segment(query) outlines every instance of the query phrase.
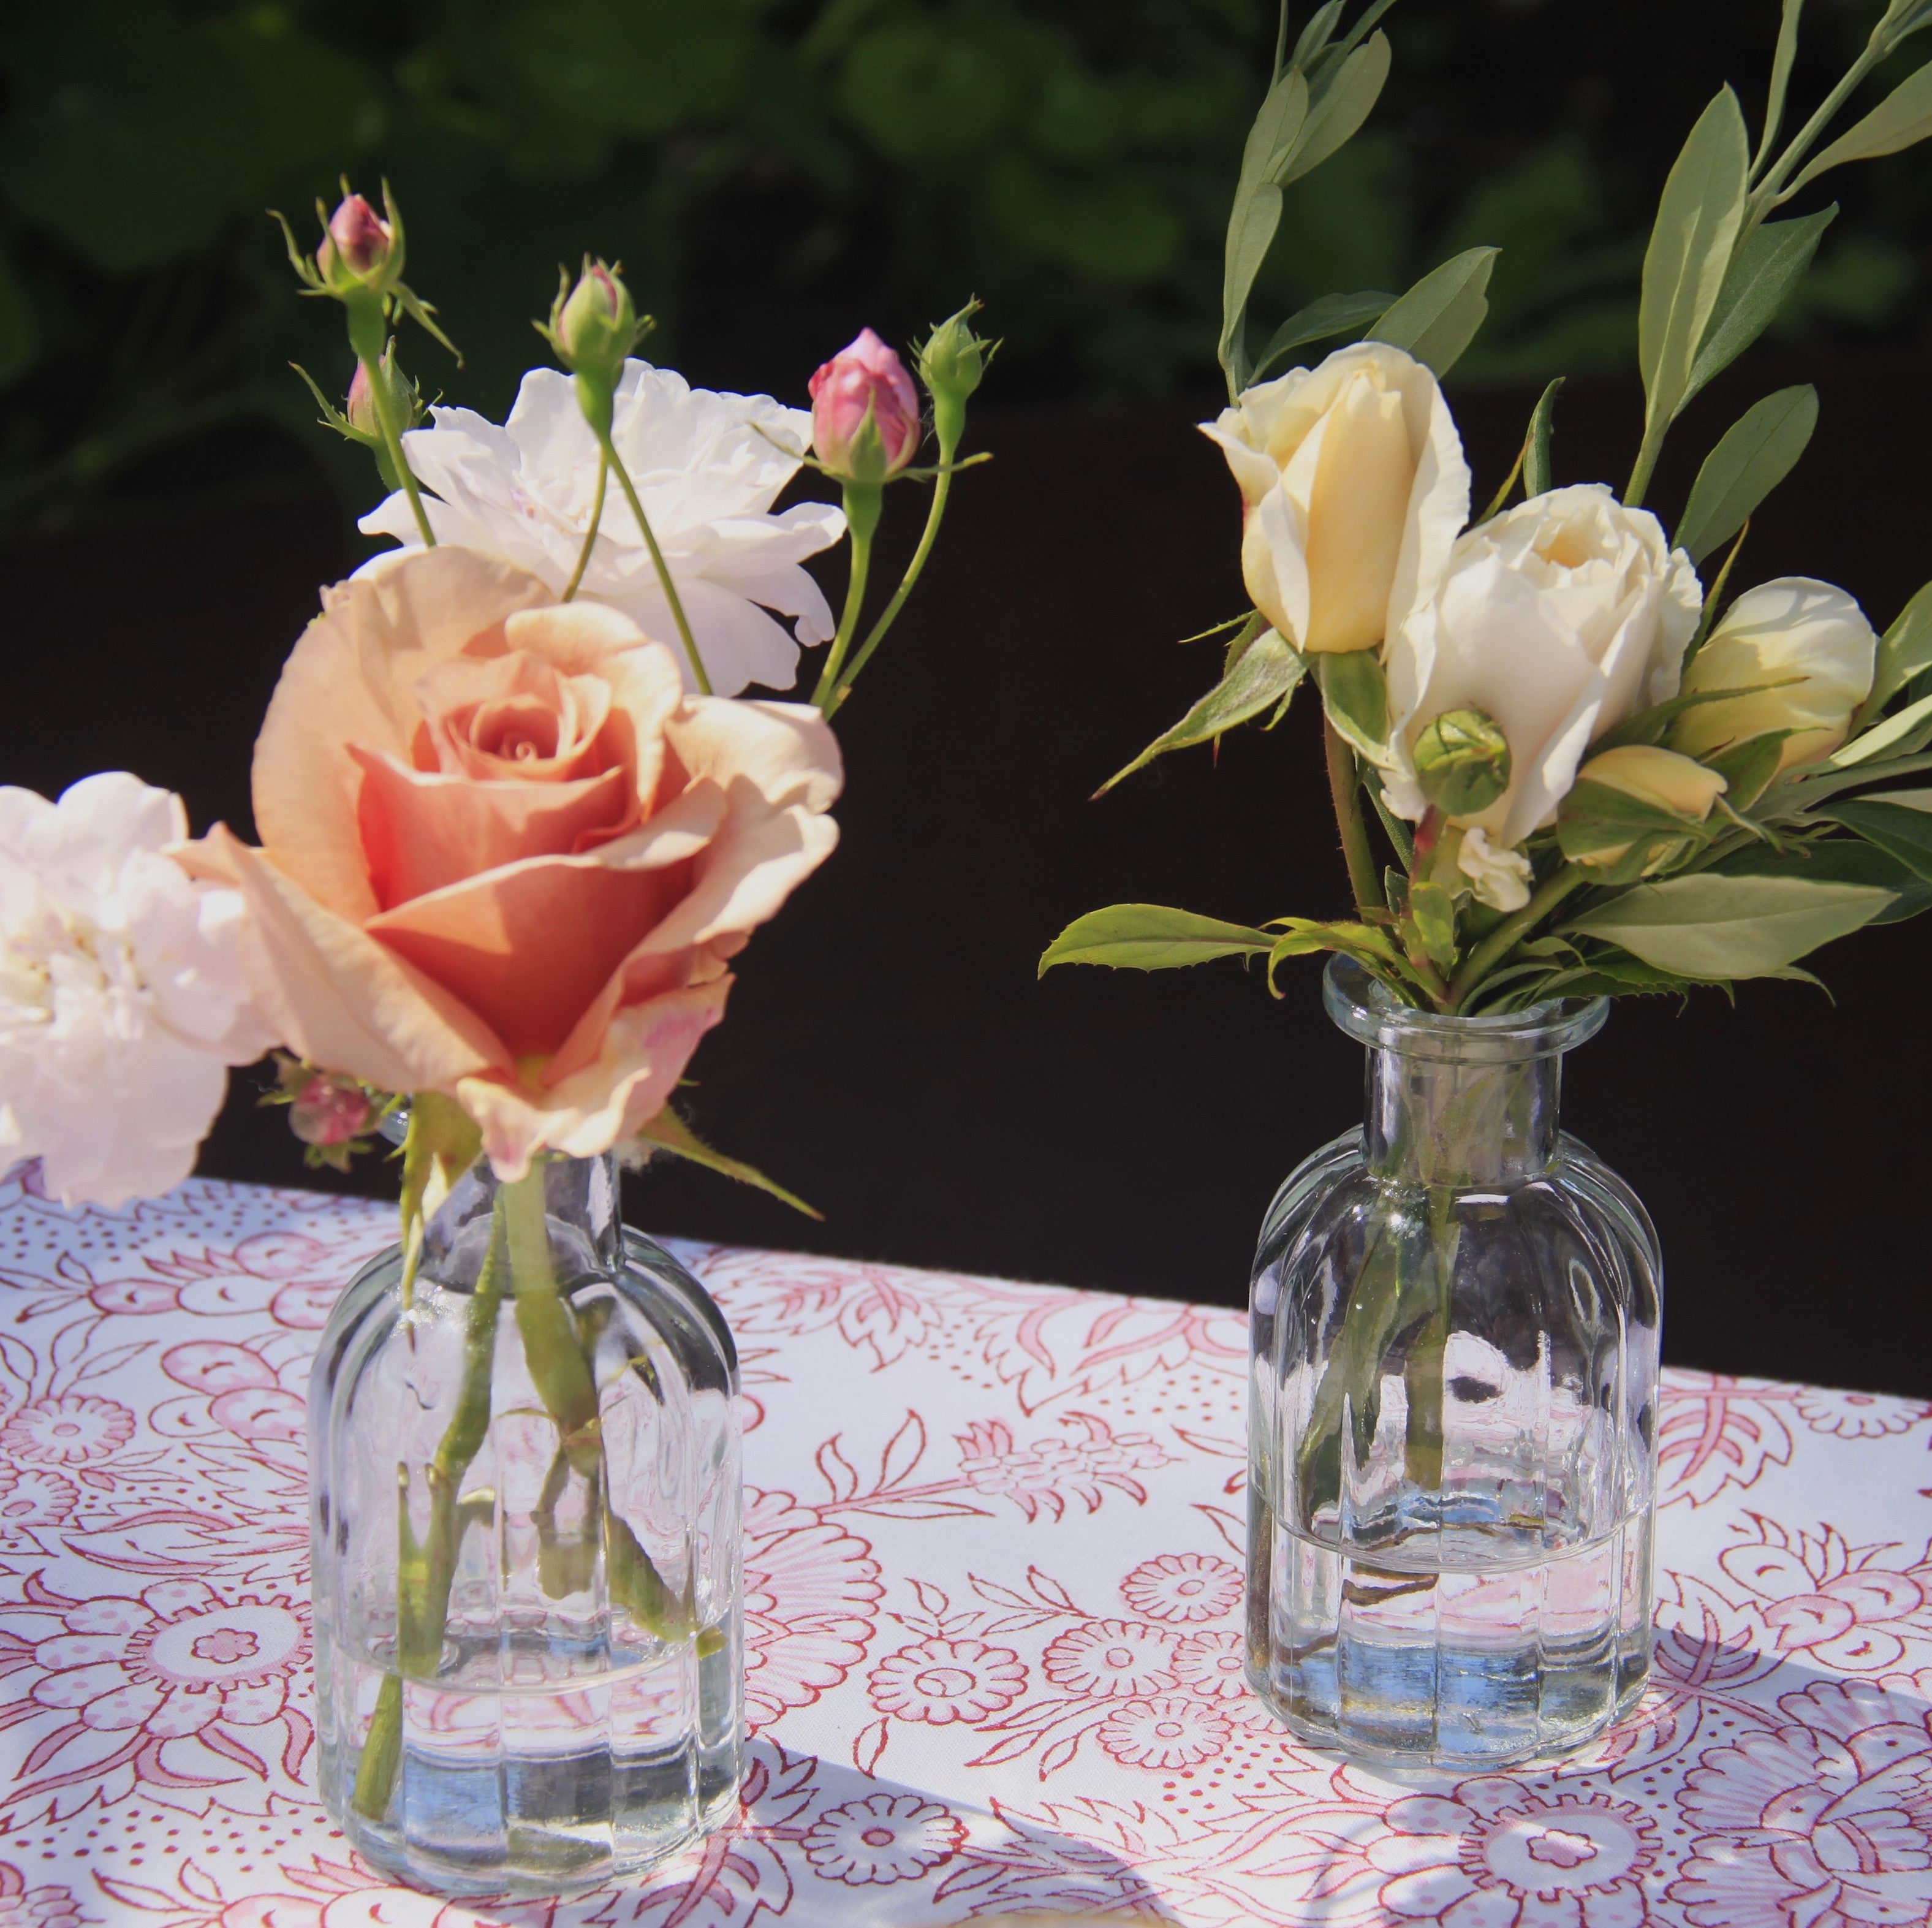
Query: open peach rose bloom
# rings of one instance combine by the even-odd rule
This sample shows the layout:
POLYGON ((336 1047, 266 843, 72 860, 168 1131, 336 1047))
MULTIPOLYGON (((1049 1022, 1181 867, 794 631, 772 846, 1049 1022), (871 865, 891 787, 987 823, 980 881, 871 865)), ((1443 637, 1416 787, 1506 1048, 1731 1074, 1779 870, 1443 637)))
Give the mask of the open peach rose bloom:
POLYGON ((727 962, 835 846, 842 764, 830 729, 809 705, 686 696, 673 651, 608 606, 560 603, 538 578, 503 560, 448 546, 412 552, 334 589, 287 662, 256 747, 252 778, 259 850, 218 825, 190 857, 196 869, 239 886, 250 909, 244 953, 262 1013, 304 1059, 394 1091, 449 1095, 475 1119, 500 1176, 520 1179, 540 1149, 590 1157, 636 1131, 663 1107, 702 1035, 720 1017, 732 981, 727 962))

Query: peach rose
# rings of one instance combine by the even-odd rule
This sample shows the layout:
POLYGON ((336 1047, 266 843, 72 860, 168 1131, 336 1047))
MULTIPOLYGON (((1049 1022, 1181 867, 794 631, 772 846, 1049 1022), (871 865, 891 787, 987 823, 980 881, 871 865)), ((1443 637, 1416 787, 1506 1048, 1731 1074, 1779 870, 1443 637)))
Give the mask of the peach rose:
POLYGON ((482 553, 447 546, 400 553, 378 570, 334 587, 285 666, 254 752, 252 793, 262 848, 252 850, 219 826, 202 847, 204 864, 237 883, 250 905, 244 947, 265 1016, 306 1059, 392 1090, 448 1093, 476 1120, 498 1173, 514 1179, 540 1149, 592 1156, 634 1131, 664 1105, 703 1034, 719 1018, 731 981, 726 962, 834 847, 841 761, 830 730, 810 706, 686 696, 674 653, 608 605, 559 603, 536 576, 482 553))

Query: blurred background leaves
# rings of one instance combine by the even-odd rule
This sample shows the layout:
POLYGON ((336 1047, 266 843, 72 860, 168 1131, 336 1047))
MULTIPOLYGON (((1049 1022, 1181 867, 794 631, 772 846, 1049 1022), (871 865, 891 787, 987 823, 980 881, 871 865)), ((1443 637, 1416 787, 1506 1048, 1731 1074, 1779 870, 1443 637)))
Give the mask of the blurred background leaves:
MULTIPOLYGON (((370 190, 387 173, 410 223, 411 281, 436 302, 468 359, 463 373, 420 336, 403 351, 423 387, 500 413, 540 349, 530 329, 566 262, 589 249, 617 257, 661 327, 650 352, 704 381, 802 399, 805 376, 866 320, 900 341, 976 291, 1006 341, 998 399, 1010 404, 1213 397, 1222 230, 1240 148, 1274 42, 1271 0, 66 0, 0 17, 0 528, 57 528, 109 504, 312 484, 316 464, 355 459, 307 428, 311 409, 285 363, 346 384, 338 316, 296 296, 265 206, 304 212, 344 168, 370 190)), ((1670 158, 1720 74, 1735 81, 1755 116, 1778 20, 1774 0, 1627 0, 1614 9, 1543 0, 1405 0, 1389 17, 1394 75, 1370 128, 1333 162, 1294 188, 1256 312, 1279 314, 1334 288, 1402 287, 1448 253, 1499 245, 1491 323, 1456 371, 1462 383, 1628 367, 1643 234, 1670 158)), ((1931 185, 1909 155, 1838 178, 1846 209, 1784 329, 1808 347, 1920 346, 1931 185)), ((1870 0, 1814 0, 1798 97, 1840 68, 1874 14, 1870 0)), ((359 463, 341 471, 356 499, 369 490, 359 463)))

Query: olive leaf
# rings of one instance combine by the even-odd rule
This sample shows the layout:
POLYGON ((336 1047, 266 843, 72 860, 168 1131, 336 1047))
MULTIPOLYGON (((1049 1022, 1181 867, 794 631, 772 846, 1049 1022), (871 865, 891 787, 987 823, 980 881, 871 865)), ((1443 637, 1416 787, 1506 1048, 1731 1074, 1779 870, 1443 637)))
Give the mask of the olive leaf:
POLYGON ((1744 118, 1733 92, 1726 86, 1700 117, 1674 164, 1661 197, 1644 262, 1639 317, 1639 359, 1647 398, 1644 441, 1631 494, 1639 497, 1666 431, 1688 396, 1695 362, 1722 292, 1744 213, 1750 156, 1744 118))
POLYGON ((1478 246, 1454 257, 1423 278, 1390 307, 1370 331, 1367 338, 1406 350, 1441 377, 1448 372, 1478 333, 1488 312, 1486 290, 1498 249, 1478 246))
POLYGON ((1932 790, 1887 793, 1827 803, 1814 814, 1844 824, 1906 866, 1916 875, 1932 883, 1932 790))
POLYGON ((1793 195, 1823 173, 1840 164, 1896 153, 1932 135, 1932 62, 1928 62, 1900 83, 1882 103, 1808 163, 1785 193, 1793 195))
POLYGON ((1270 953, 1278 941, 1267 931, 1227 923, 1168 907, 1144 904, 1120 904, 1088 913, 1070 923, 1042 954, 1038 967, 1040 975, 1057 964, 1084 963, 1143 970, 1181 968, 1229 955, 1270 953))
POLYGON ((1886 755, 1911 755, 1932 741, 1932 695, 1916 701, 1847 743, 1828 760, 1827 769, 1842 770, 1886 755))
POLYGON ((1544 494, 1553 487, 1551 457, 1555 404, 1567 378, 1561 376, 1554 378, 1545 388, 1532 413, 1523 457, 1523 480, 1526 497, 1532 497, 1544 494))
POLYGON ((1815 256, 1820 239, 1839 211, 1835 203, 1816 214, 1756 227, 1736 249, 1699 347, 1682 400, 1685 404, 1762 335, 1799 283, 1815 256))
POLYGON ((1778 391, 1759 401, 1725 434, 1700 469, 1676 533, 1675 540, 1697 563, 1735 535, 1765 497, 1784 479, 1802 455, 1815 428, 1819 410, 1816 389, 1807 383, 1778 391))
POLYGON ((1901 689, 1932 666, 1932 584, 1927 584, 1912 597, 1882 636, 1876 653, 1872 690, 1853 717, 1853 730, 1862 729, 1901 689))
POLYGON ((1396 296, 1381 291, 1364 291, 1348 294, 1329 294, 1318 298, 1293 314, 1280 326, 1251 372, 1250 380, 1258 379, 1284 356, 1298 347, 1342 333, 1352 333, 1378 320, 1395 302, 1396 296))

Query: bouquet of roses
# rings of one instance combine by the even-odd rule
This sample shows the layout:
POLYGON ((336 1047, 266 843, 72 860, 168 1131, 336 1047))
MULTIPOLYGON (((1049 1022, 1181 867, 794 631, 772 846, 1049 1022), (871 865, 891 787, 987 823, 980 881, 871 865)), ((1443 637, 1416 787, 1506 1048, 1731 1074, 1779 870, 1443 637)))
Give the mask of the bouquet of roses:
POLYGON ((511 1182, 540 1156, 656 1146, 766 1183, 698 1141, 669 1105, 693 1050, 724 1010, 734 956, 834 847, 841 761, 829 725, 897 617, 934 545, 987 352, 964 310, 932 332, 911 373, 869 329, 813 376, 810 414, 766 398, 703 392, 632 354, 648 329, 616 270, 588 260, 538 327, 563 366, 531 371, 502 426, 460 408, 426 410, 399 363, 394 330, 407 317, 448 347, 433 310, 406 283, 404 223, 386 191, 382 214, 345 185, 313 256, 284 233, 306 290, 342 305, 356 370, 340 408, 314 389, 328 426, 369 449, 391 493, 361 525, 400 542, 332 588, 288 659, 254 754, 254 848, 221 825, 191 842, 180 800, 120 772, 86 779, 58 800, 0 788, 0 1164, 37 1157, 46 1189, 66 1202, 116 1205, 184 1178, 223 1098, 226 1070, 280 1046, 279 1090, 316 1161, 341 1164, 384 1121, 406 1116, 405 1221, 480 1152, 511 1182), (871 545, 887 485, 912 477, 933 485, 925 531, 902 581, 864 627, 871 545), (812 704, 746 700, 746 685, 789 686, 803 645, 830 644, 812 704), (802 562, 850 536, 848 591, 838 619, 802 562), (772 504, 805 464, 838 481, 843 503, 772 504), (929 410, 937 462, 916 469, 929 410))
POLYGON ((1113 780, 1252 721, 1277 723, 1305 681, 1321 701, 1328 774, 1354 903, 1352 916, 1236 923, 1159 905, 1119 904, 1076 919, 1041 959, 1155 969, 1237 954, 1281 962, 1312 951, 1347 954, 1407 1005, 1452 1014, 1514 1010, 1553 998, 1666 991, 1763 976, 1805 977, 1799 959, 1862 925, 1910 916, 1932 902, 1932 789, 1892 787, 1932 766, 1932 587, 1915 597, 1881 638, 1844 590, 1792 576, 1732 591, 1752 513, 1803 454, 1818 411, 1808 385, 1765 396, 1717 442, 1671 528, 1642 504, 1665 437, 1689 401, 1762 334, 1800 282, 1836 206, 1772 218, 1836 167, 1904 149, 1932 134, 1932 65, 1922 66, 1841 133, 1832 130, 1858 86, 1932 20, 1928 0, 1891 0, 1858 58, 1792 138, 1782 140, 1802 0, 1786 0, 1756 140, 1728 86, 1698 119, 1664 187, 1643 268, 1639 339, 1646 422, 1627 485, 1555 482, 1551 440, 1559 379, 1536 406, 1514 469, 1473 519, 1469 469, 1438 383, 1481 326, 1495 250, 1471 249, 1396 299, 1379 292, 1326 296, 1288 320, 1251 360, 1246 305, 1280 221, 1281 188, 1332 155, 1368 116, 1390 65, 1376 0, 1344 35, 1340 4, 1322 6, 1291 50, 1284 31, 1273 81, 1249 138, 1228 232, 1221 358, 1231 405, 1203 430, 1222 447, 1243 497, 1243 575, 1254 607, 1231 621, 1220 681, 1113 780), (1318 365, 1262 379, 1300 346, 1360 331, 1318 365))

